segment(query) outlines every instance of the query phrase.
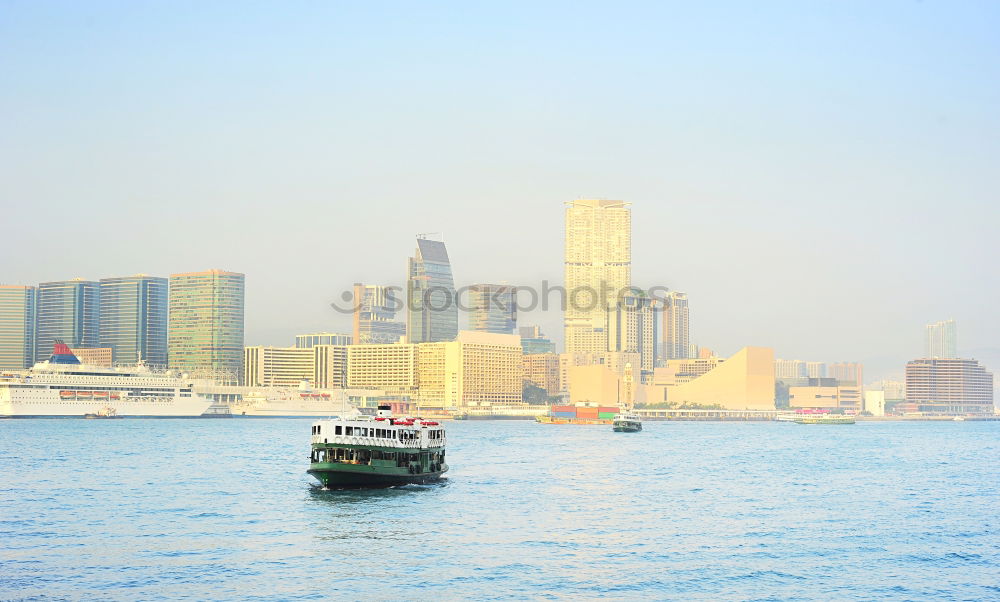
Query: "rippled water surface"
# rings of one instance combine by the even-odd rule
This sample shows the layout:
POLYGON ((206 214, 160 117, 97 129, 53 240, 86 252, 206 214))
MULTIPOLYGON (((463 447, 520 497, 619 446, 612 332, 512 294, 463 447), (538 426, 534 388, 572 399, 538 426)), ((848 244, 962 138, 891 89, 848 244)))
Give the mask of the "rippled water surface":
POLYGON ((450 473, 442 484, 371 491, 321 491, 306 474, 310 420, 278 419, 85 421, 65 420, 0 420, 0 599, 272 599, 593 598, 754 599, 921 598, 999 599, 1000 590, 1000 423, 866 423, 853 426, 804 426, 791 424, 649 423, 641 434, 617 434, 602 426, 541 425, 522 421, 448 422, 450 473))

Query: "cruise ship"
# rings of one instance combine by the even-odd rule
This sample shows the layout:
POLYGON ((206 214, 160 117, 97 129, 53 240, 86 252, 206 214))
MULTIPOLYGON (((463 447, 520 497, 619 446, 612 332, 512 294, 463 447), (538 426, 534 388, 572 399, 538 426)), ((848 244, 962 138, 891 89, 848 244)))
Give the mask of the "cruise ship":
POLYGON ((112 414, 119 417, 196 417, 202 415, 211 405, 211 400, 193 393, 191 382, 170 372, 156 372, 141 363, 129 368, 112 368, 82 364, 65 344, 56 341, 51 357, 46 361, 37 363, 29 370, 18 373, 0 373, 0 417, 83 417, 87 415, 112 414))
POLYGON ((347 403, 345 391, 337 391, 333 394, 326 391, 317 391, 304 385, 297 388, 272 388, 254 391, 244 394, 240 401, 233 402, 230 406, 231 415, 235 417, 299 417, 320 418, 347 414, 354 410, 353 406, 347 403))

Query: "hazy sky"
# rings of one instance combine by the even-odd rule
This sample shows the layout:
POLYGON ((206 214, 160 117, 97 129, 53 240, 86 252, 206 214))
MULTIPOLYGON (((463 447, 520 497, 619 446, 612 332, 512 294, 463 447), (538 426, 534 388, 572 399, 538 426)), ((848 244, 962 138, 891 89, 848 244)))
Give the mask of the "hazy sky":
MULTIPOLYGON (((297 331, 350 328, 327 304, 355 281, 401 283, 417 232, 442 232, 458 283, 501 281, 527 285, 562 280, 563 202, 582 197, 633 201, 633 278, 638 286, 664 285, 690 294, 694 341, 728 354, 747 344, 774 346, 779 357, 832 361, 858 359, 893 368, 921 352, 924 322, 958 319, 961 351, 1000 347, 1000 284, 997 280, 1000 147, 1000 4, 963 2, 612 3, 338 2, 16 2, 0 1, 0 201, 3 219, 0 282, 13 283, 220 268, 247 273, 247 344, 291 344, 297 331)), ((561 315, 530 317, 561 341, 561 315)))

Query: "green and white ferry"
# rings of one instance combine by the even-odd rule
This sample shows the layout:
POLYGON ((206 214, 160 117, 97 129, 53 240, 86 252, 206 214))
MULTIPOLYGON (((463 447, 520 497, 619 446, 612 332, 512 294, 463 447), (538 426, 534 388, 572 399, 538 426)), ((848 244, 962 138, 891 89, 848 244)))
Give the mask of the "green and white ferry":
POLYGON ((444 427, 435 421, 409 417, 393 417, 389 405, 379 406, 376 416, 358 416, 320 420, 312 424, 310 467, 307 471, 328 489, 374 487, 385 487, 413 483, 424 483, 438 480, 448 469, 445 459, 446 436, 444 427))
POLYGON ((642 426, 641 417, 636 413, 632 411, 623 411, 615 415, 612 424, 613 432, 638 432, 642 430, 642 426))

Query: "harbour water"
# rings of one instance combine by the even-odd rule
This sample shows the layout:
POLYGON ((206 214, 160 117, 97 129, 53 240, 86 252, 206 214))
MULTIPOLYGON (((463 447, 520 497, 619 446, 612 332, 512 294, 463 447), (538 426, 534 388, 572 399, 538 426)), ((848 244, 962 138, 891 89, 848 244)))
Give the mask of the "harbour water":
POLYGON ((557 426, 518 421, 448 423, 448 478, 440 484, 371 491, 321 491, 307 474, 310 420, 291 419, 173 420, 61 420, 0 420, 0 599, 239 599, 243 600, 507 598, 716 599, 998 599, 1000 590, 1000 423, 861 423, 851 426, 806 426, 782 423, 646 423, 642 434, 615 434, 606 426, 557 426))

